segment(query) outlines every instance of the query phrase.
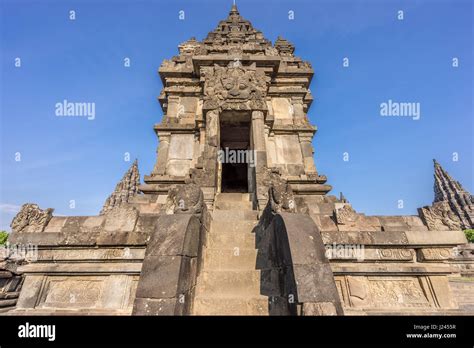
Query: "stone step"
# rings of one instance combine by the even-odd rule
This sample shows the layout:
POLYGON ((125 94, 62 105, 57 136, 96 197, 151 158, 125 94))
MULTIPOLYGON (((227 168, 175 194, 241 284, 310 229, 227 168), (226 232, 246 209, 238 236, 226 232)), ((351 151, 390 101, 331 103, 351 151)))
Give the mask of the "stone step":
POLYGON ((238 298, 234 298, 196 297, 194 300, 194 306, 193 313, 196 315, 269 315, 269 308, 268 299, 264 296, 260 297, 248 298, 244 299, 238 298))
POLYGON ((198 277, 197 281, 198 285, 196 288, 196 297, 211 297, 242 298, 254 297, 260 295, 260 270, 237 270, 209 271, 203 270, 198 277))
POLYGON ((244 201, 249 202, 250 200, 250 194, 248 193, 218 193, 216 196, 216 202, 218 201, 222 202, 224 201, 229 202, 233 202, 244 201))
POLYGON ((254 249, 256 245, 255 239, 255 235, 252 233, 225 233, 213 232, 211 228, 211 232, 208 234, 207 245, 210 248, 230 248, 232 249, 236 247, 244 249, 254 249))
POLYGON ((215 204, 215 209, 224 210, 252 210, 252 203, 248 201, 216 201, 215 204))
POLYGON ((230 221, 232 222, 220 220, 214 220, 211 225, 210 233, 223 234, 242 234, 251 233, 255 226, 257 225, 258 221, 256 220, 230 221))
POLYGON ((251 210, 221 210, 215 209, 212 214, 212 219, 215 221, 220 221, 229 222, 235 223, 235 221, 256 221, 258 217, 258 212, 251 210))
POLYGON ((257 249, 242 249, 238 248, 232 249, 214 249, 206 248, 203 260, 203 269, 207 271, 218 270, 254 270, 256 266, 257 254, 257 249))

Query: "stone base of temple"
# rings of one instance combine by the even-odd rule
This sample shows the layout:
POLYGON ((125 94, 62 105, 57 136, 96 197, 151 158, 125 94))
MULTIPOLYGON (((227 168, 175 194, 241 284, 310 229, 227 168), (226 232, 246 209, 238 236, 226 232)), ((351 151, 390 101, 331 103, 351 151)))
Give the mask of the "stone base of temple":
POLYGON ((270 203, 264 211, 253 210, 249 194, 224 193, 216 195, 214 210, 208 210, 203 202, 202 212, 191 214, 177 211, 170 215, 167 205, 145 200, 143 195, 136 196, 131 203, 100 216, 80 217, 52 217, 44 227, 12 234, 10 242, 14 244, 37 244, 37 261, 17 260, 14 274, 0 271, 3 296, 0 300, 3 315, 332 315, 451 315, 474 314, 474 302, 471 295, 474 288, 472 246, 467 245, 463 231, 429 231, 418 216, 365 216, 354 211, 350 205, 332 196, 296 196, 296 208, 293 212, 273 211, 270 203), (14 298, 10 306, 1 304, 14 298))

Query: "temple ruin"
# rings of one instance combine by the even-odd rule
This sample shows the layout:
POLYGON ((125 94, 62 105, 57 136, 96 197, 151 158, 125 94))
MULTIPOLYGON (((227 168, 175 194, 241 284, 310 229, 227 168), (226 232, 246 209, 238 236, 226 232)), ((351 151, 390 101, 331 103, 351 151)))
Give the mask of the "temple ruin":
POLYGON ((97 216, 54 216, 52 209, 41 210, 36 204, 25 204, 12 223, 11 245, 37 245, 37 260, 17 260, 8 253, 3 255, 0 272, 0 305, 8 315, 39 314, 179 315, 370 315, 393 314, 453 314, 474 313, 473 255, 462 230, 473 225, 473 198, 435 163, 436 193, 434 206, 420 208, 420 216, 369 216, 356 212, 345 198, 328 195, 332 188, 315 165, 312 140, 317 128, 310 124, 307 115, 313 101, 309 87, 314 74, 311 64, 296 56, 294 45, 280 36, 273 44, 247 20, 242 17, 234 4, 227 17, 201 41, 193 38, 179 45, 179 54, 162 63, 158 72, 164 86, 158 99, 163 110, 162 121, 154 126, 158 141, 156 163, 151 173, 140 182, 137 162, 133 164, 97 216), (7 296, 15 300, 2 305, 7 296))

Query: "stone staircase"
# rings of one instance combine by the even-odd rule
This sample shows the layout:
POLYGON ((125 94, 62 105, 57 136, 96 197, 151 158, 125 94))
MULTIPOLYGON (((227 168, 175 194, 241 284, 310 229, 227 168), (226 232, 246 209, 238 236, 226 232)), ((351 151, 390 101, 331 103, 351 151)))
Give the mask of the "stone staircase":
POLYGON ((216 198, 210 230, 203 253, 202 266, 197 281, 193 310, 193 314, 198 315, 268 315, 268 297, 260 294, 261 288, 260 284, 261 274, 256 268, 257 251, 255 245, 255 235, 251 232, 258 222, 257 212, 252 210, 252 205, 249 198, 249 194, 235 193, 219 193, 216 198))

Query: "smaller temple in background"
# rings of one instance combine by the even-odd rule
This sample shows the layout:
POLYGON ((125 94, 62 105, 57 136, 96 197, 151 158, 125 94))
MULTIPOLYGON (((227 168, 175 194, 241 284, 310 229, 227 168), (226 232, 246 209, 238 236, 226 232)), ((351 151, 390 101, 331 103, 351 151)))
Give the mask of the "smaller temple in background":
POLYGON ((434 191, 435 195, 433 205, 419 208, 419 214, 430 230, 438 230, 444 228, 448 228, 452 230, 462 230, 474 228, 474 198, 469 192, 464 189, 460 183, 452 178, 441 166, 435 159, 434 162, 434 191))
POLYGON ((116 186, 115 190, 111 194, 106 200, 100 213, 102 215, 113 209, 115 207, 117 207, 129 202, 132 197, 139 193, 140 177, 138 166, 138 162, 136 159, 133 164, 125 174, 121 180, 116 186))

